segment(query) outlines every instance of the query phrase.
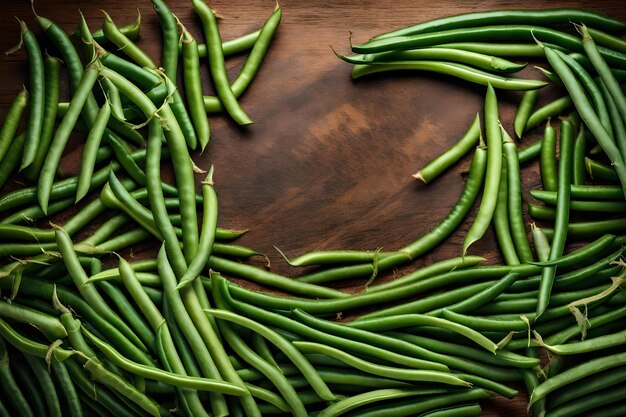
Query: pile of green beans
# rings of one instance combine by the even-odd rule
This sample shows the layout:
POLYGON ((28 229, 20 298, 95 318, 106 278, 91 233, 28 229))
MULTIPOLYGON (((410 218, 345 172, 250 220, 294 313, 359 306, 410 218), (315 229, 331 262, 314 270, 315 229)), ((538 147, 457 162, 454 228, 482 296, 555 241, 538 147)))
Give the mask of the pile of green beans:
POLYGON ((162 0, 151 0, 162 30, 162 56, 157 63, 138 44, 141 19, 121 27, 105 12, 102 30, 92 32, 81 14, 77 32, 82 50, 76 50, 69 35, 50 19, 36 15, 40 29, 61 57, 44 56, 35 34, 20 20, 20 32, 28 59, 29 85, 17 93, 0 128, 0 191, 0 228, 0 416, 190 416, 413 416, 479 416, 494 395, 514 399, 525 386, 534 416, 624 415, 622 382, 626 381, 626 298, 621 290, 626 280, 626 267, 621 258, 626 229, 626 99, 619 84, 624 80, 626 42, 615 36, 626 32, 626 25, 600 14, 578 9, 478 12, 438 19, 379 35, 351 49, 358 55, 338 57, 355 65, 352 78, 394 70, 424 70, 453 76, 485 86, 484 104, 458 142, 413 175, 428 185, 472 152, 467 179, 457 203, 439 225, 397 249, 316 251, 284 259, 291 267, 317 267, 288 277, 244 261, 264 254, 234 242, 247 231, 221 229, 214 166, 208 168, 198 195, 194 178, 193 152, 210 152, 208 113, 223 113, 242 126, 253 123, 237 100, 251 84, 283 16, 278 4, 261 29, 233 40, 222 41, 215 13, 203 0, 190 1, 204 29, 205 42, 195 39, 162 0), (373 279, 425 256, 467 221, 472 221, 455 258, 441 260, 380 283, 373 279), (529 194, 544 205, 528 203, 528 213, 540 223, 526 226, 521 165, 539 157, 542 189, 529 194), (61 179, 58 171, 70 135, 77 130, 86 134, 79 175, 61 179), (504 263, 481 266, 485 258, 470 253, 492 225, 504 263), (546 58, 548 81, 510 77, 527 66, 511 59, 546 58), (503 89, 524 91, 511 129, 503 120, 499 95, 503 89), (248 51, 242 71, 231 85, 226 77, 225 58, 248 51), (205 57, 217 96, 203 96, 200 69, 205 57), (130 262, 123 255, 140 245, 150 245, 159 254, 130 262), (521 150, 508 132, 530 137, 542 125, 542 138, 521 150), (340 280, 363 280, 361 292, 349 293, 333 285, 340 280), (70 103, 59 103, 63 65, 69 78, 70 103), (541 92, 559 89, 560 98, 535 109, 541 92), (173 166, 175 185, 162 181, 161 164, 167 159, 173 166), (241 280, 283 293, 250 290, 241 280), (562 27, 574 18, 582 37, 562 27), (185 85, 176 86, 179 63, 185 85), (475 219, 466 219, 474 206, 479 206, 475 219))

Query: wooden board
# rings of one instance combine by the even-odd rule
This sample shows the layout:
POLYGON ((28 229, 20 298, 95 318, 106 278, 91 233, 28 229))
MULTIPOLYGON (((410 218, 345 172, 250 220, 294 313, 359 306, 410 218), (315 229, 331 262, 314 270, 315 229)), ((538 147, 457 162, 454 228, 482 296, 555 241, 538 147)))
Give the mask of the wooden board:
MULTIPOLYGON (((453 207, 463 186, 462 172, 467 168, 468 158, 428 187, 415 181, 410 175, 464 134, 477 112, 482 112, 485 88, 443 76, 420 73, 397 73, 351 81, 351 66, 337 59, 332 51, 348 52, 350 31, 355 44, 377 34, 432 18, 471 11, 523 7, 535 9, 546 7, 586 7, 626 21, 626 4, 618 2, 573 1, 563 2, 528 1, 523 3, 492 0, 477 2, 389 0, 369 1, 342 0, 330 2, 283 0, 283 20, 264 63, 241 103, 256 124, 241 129, 224 115, 211 116, 212 139, 206 152, 193 155, 197 165, 206 169, 214 163, 216 187, 220 201, 220 226, 251 229, 239 242, 268 255, 276 272, 293 275, 298 271, 287 266, 272 246, 277 245, 290 257, 310 250, 339 249, 397 249, 434 227, 453 207)), ((133 21, 139 8, 143 21, 140 45, 159 63, 160 55, 160 27, 149 1, 107 1, 89 2, 37 0, 36 11, 60 24, 67 32, 75 29, 80 8, 93 30, 101 25, 101 9, 107 10, 119 25, 133 21)), ((210 3, 223 17, 219 25, 224 40, 258 29, 275 7, 271 0, 220 1, 210 3)), ((4 113, 22 84, 27 84, 25 52, 0 56, 0 116, 4 113)), ((3 31, 0 48, 4 52, 19 41, 18 25, 13 16, 21 17, 40 35, 28 2, 0 1, 0 26, 3 31)), ((442 246, 403 270, 410 270, 431 262, 459 255, 462 240, 475 211, 467 222, 442 246)), ((486 406, 485 416, 526 417, 524 394, 512 401, 499 399, 486 406)), ((189 1, 170 1, 172 9, 197 38, 203 37, 189 1)), ((499 92, 501 118, 508 131, 512 133, 512 118, 522 93, 499 92)), ((487 263, 502 262, 491 230, 470 251, 487 258, 487 263)), ((81 137, 77 134, 64 161, 64 172, 74 173, 81 149, 81 137)), ((525 191, 539 186, 536 165, 523 169, 525 191)), ((227 60, 228 77, 234 79, 242 67, 244 55, 227 60)), ((541 103, 563 93, 555 89, 541 94, 541 103)), ((520 141, 522 147, 540 136, 539 130, 520 141)), ((540 78, 538 71, 529 67, 520 76, 540 78)), ((204 80, 206 93, 212 91, 207 75, 204 80)), ((134 250, 134 256, 141 257, 141 250, 134 250)), ((392 273, 379 279, 391 279, 392 273)))

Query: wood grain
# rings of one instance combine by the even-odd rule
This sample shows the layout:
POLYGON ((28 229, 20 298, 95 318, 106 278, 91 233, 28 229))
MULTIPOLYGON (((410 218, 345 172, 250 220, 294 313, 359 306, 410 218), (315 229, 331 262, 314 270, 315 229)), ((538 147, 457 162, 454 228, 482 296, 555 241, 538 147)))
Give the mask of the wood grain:
MULTIPOLYGON (((463 186, 461 174, 468 166, 467 159, 429 186, 417 183, 410 175, 454 142, 466 131, 477 112, 482 112, 484 88, 441 76, 420 73, 379 75, 353 82, 350 77, 351 66, 337 59, 330 49, 348 52, 350 30, 355 44, 379 33, 437 17, 466 12, 521 7, 519 1, 440 1, 390 0, 364 1, 349 0, 329 1, 280 0, 285 16, 266 59, 249 91, 240 99, 243 107, 256 123, 242 130, 222 115, 211 116, 212 139, 205 153, 193 155, 197 165, 205 168, 214 163, 216 187, 220 201, 220 226, 252 229, 240 242, 268 255, 276 272, 293 275, 298 273, 281 259, 273 248, 276 244, 290 257, 310 250, 400 248, 435 226, 454 205, 463 186)), ((118 24, 133 21, 139 8, 143 18, 141 46, 159 63, 160 27, 149 1, 69 1, 37 0, 36 12, 57 22, 67 31, 73 31, 78 23, 80 9, 93 29, 100 27, 102 16, 100 9, 105 9, 118 24)), ((224 40, 258 29, 275 7, 271 0, 212 1, 210 5, 223 16, 219 26, 224 40)), ((0 116, 4 114, 21 85, 27 83, 25 53, 0 56, 0 116)), ((0 1, 1 50, 7 50, 19 41, 18 25, 13 16, 24 19, 40 35, 28 2, 0 1)), ((524 8, 582 7, 610 14, 616 18, 626 20, 625 2, 570 1, 552 2, 533 0, 522 3, 524 8)), ((446 243, 404 270, 459 255, 461 242, 474 213, 446 243)), ((513 400, 496 399, 485 406, 485 416, 526 417, 524 393, 513 400)), ((189 1, 171 1, 171 8, 198 39, 203 36, 189 1)), ((491 230, 470 251, 487 258, 489 264, 502 262, 491 230)), ((512 119, 521 94, 499 92, 501 119, 511 133, 512 119)), ((81 136, 76 137, 65 160, 65 172, 75 170, 81 147, 81 136)), ((525 191, 539 186, 536 165, 523 168, 525 191)), ((230 79, 237 76, 245 58, 241 56, 226 61, 230 79)), ((529 67, 520 76, 539 77, 538 71, 529 67)), ((555 90, 542 93, 542 102, 561 93, 555 90)), ((521 147, 540 135, 538 131, 523 139, 521 147)), ((208 77, 204 77, 205 94, 212 91, 208 77)), ((389 279, 400 270, 379 279, 389 279)))

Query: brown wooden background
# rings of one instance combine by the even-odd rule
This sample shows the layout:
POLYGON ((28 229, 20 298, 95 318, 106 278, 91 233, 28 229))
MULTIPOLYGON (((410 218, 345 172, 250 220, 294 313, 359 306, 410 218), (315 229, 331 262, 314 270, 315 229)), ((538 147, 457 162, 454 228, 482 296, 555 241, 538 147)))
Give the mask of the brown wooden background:
MULTIPOLYGON (((220 200, 220 226, 252 229, 240 242, 269 255, 274 271, 295 275, 272 248, 276 244, 289 256, 312 250, 335 249, 396 249, 410 242, 437 224, 455 203, 464 183, 460 174, 468 165, 467 158, 429 187, 415 181, 410 175, 439 152, 443 151, 463 134, 477 112, 481 112, 485 88, 445 77, 420 73, 375 76, 353 82, 350 77, 351 66, 334 57, 330 46, 342 52, 349 51, 349 30, 356 44, 376 34, 433 18, 470 11, 509 8, 583 7, 607 13, 626 21, 626 4, 616 1, 454 1, 450 0, 312 1, 281 0, 284 17, 266 60, 241 104, 256 123, 242 130, 222 115, 211 117, 212 138, 206 153, 193 156, 198 165, 205 168, 214 163, 216 187, 220 200)), ((138 8, 143 16, 141 46, 159 63, 160 27, 149 1, 66 1, 36 0, 37 13, 57 21, 67 32, 76 29, 79 8, 94 31, 100 27, 103 8, 121 25, 134 20, 138 8)), ((258 29, 275 7, 271 0, 215 1, 209 3, 224 17, 219 26, 224 40, 258 29)), ((2 117, 21 85, 27 83, 25 53, 20 51, 10 56, 0 55, 0 113, 2 117)), ((27 0, 15 2, 0 1, 0 51, 7 50, 19 41, 18 25, 13 15, 25 20, 40 35, 27 0)), ((460 254, 460 244, 471 221, 466 221, 463 227, 438 249, 413 264, 411 268, 460 254)), ((522 395, 513 401, 499 399, 486 407, 485 416, 526 416, 522 395)), ((190 2, 171 0, 170 7, 198 39, 203 36, 190 2)), ((522 94, 499 92, 501 119, 511 134, 513 113, 522 94)), ((470 252, 485 256, 490 264, 502 262, 491 231, 470 252)), ((80 136, 76 138, 65 161, 66 170, 71 173, 80 154, 80 136)), ((523 170, 526 191, 539 185, 535 165, 523 170)), ((232 80, 242 67, 243 56, 227 60, 228 73, 232 80)), ((528 68, 521 76, 540 77, 538 71, 528 68)), ((520 142, 522 147, 541 134, 536 132, 520 142)), ((542 103, 558 92, 542 93, 542 103)), ((211 92, 210 82, 205 78, 205 92, 211 92)))

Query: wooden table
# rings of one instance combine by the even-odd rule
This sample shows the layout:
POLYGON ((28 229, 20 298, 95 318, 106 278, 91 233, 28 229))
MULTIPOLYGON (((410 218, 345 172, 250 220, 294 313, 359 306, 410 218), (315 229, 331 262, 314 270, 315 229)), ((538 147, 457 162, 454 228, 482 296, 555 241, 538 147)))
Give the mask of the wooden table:
MULTIPOLYGON (((273 249, 274 244, 290 256, 313 250, 336 249, 393 249, 403 246, 435 226, 454 205, 463 186, 461 174, 468 167, 468 158, 428 187, 416 181, 410 175, 457 140, 482 108, 485 88, 443 76, 421 73, 396 73, 351 81, 351 66, 337 59, 332 51, 348 52, 350 31, 356 44, 374 35, 428 19, 465 12, 522 6, 534 9, 557 6, 554 2, 457 1, 443 0, 430 2, 403 0, 358 1, 346 0, 325 2, 282 0, 283 20, 262 68, 240 103, 256 123, 241 129, 223 115, 211 117, 212 139, 206 152, 194 155, 195 164, 206 169, 214 163, 216 187, 220 200, 220 226, 251 229, 239 242, 267 254, 276 273, 296 274, 273 249)), ((101 8, 106 10, 119 25, 132 21, 140 9, 143 21, 140 45, 159 63, 160 27, 149 1, 107 1, 90 2, 37 0, 36 12, 55 21, 68 31, 75 30, 81 9, 94 31, 102 22, 101 8)), ((273 1, 215 1, 210 3, 223 17, 219 25, 224 40, 258 29, 273 10, 273 1)), ((25 53, 21 50, 11 56, 0 56, 0 112, 2 116, 21 85, 27 83, 25 53)), ((40 33, 27 2, 0 1, 0 26, 3 30, 0 50, 7 50, 19 41, 18 25, 13 16, 24 18, 36 34, 40 33)), ((411 265, 407 270, 460 254, 460 245, 476 211, 445 244, 411 265)), ((526 416, 524 395, 511 401, 499 399, 486 406, 485 416, 526 416)), ((617 2, 569 1, 557 5, 589 8, 626 21, 626 6, 617 2)), ((170 1, 171 8, 194 35, 201 38, 202 32, 189 1, 170 1)), ((522 93, 498 91, 502 122, 512 134, 512 118, 522 93)), ((470 251, 487 258, 488 263, 502 262, 491 230, 470 251)), ((64 161, 66 172, 75 172, 83 138, 76 136, 64 161)), ((535 165, 523 169, 525 192, 540 185, 535 165)), ((243 55, 227 60, 228 77, 235 78, 243 63, 243 55)), ((538 71, 529 67, 520 76, 540 78, 538 71)), ((520 142, 523 147, 541 134, 536 131, 520 142)), ((559 92, 542 93, 542 103, 559 92)), ((211 92, 210 81, 205 77, 205 93, 211 92)), ((392 273, 378 279, 390 279, 392 273)), ((133 255, 141 256, 139 248, 133 255)))

